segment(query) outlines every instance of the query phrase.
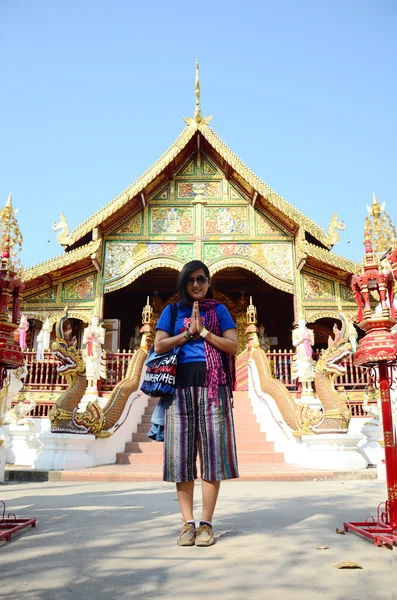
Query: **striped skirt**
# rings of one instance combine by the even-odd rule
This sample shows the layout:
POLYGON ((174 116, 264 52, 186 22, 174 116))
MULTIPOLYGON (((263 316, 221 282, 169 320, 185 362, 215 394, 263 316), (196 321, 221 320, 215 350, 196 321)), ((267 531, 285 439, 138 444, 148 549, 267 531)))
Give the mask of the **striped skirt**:
POLYGON ((208 401, 208 389, 203 387, 192 387, 176 390, 172 403, 166 410, 165 419, 164 452, 164 467, 163 480, 170 482, 183 482, 192 481, 197 478, 197 454, 200 460, 201 478, 207 481, 211 481, 238 478, 238 469, 231 398, 228 387, 222 385, 219 389, 219 401, 217 405, 208 401))

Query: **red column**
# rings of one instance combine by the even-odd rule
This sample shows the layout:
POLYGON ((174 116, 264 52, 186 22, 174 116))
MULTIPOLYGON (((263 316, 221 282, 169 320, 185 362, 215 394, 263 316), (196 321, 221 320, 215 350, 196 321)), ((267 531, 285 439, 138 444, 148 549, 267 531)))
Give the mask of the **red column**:
POLYGON ((390 395, 390 384, 388 366, 385 361, 379 361, 379 378, 382 412, 384 436, 384 442, 386 469, 388 500, 390 519, 390 524, 395 530, 397 527, 397 508, 396 504, 397 480, 397 451, 395 430, 393 426, 392 409, 390 395))

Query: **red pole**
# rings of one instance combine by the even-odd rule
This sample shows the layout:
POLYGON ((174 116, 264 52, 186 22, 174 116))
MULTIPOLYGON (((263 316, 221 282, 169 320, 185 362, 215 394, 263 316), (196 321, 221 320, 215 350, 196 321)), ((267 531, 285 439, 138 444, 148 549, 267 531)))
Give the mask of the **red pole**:
POLYGON ((392 410, 390 394, 390 383, 387 363, 384 361, 379 361, 379 378, 382 413, 384 437, 384 443, 386 470, 386 475, 390 524, 393 529, 397 529, 397 508, 396 504, 397 478, 397 474, 396 470, 397 466, 396 455, 397 449, 395 431, 393 424, 392 410))

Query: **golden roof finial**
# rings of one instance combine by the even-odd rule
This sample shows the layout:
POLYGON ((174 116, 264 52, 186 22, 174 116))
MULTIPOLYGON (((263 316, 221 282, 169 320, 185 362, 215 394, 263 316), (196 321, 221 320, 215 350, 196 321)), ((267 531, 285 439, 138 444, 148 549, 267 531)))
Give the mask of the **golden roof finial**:
POLYGON ((6 264, 11 258, 11 262, 18 266, 18 253, 21 248, 22 240, 22 235, 19 229, 16 217, 17 210, 14 210, 12 206, 12 196, 11 192, 6 203, 6 204, 2 210, 0 210, 0 250, 2 257, 2 263, 6 264))
POLYGON ((371 206, 366 205, 368 214, 365 220, 364 229, 364 244, 367 246, 370 241, 374 253, 377 257, 387 251, 395 245, 396 241, 396 230, 389 215, 385 210, 385 202, 379 205, 374 192, 371 206))
POLYGON ((211 120, 213 116, 205 117, 203 120, 202 115, 200 101, 200 89, 199 66, 199 62, 196 58, 196 66, 195 87, 196 103, 194 113, 194 119, 183 117, 187 125, 191 125, 194 123, 207 125, 211 120))
POLYGON ((195 86, 196 104, 194 114, 194 119, 197 123, 201 122, 202 118, 202 116, 200 104, 200 90, 199 69, 199 62, 197 58, 196 61, 196 71, 195 86))

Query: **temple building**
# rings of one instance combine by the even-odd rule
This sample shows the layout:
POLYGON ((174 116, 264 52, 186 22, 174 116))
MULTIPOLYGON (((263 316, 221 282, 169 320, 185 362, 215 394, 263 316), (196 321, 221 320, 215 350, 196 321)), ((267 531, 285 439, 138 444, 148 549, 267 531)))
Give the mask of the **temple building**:
POLYGON ((196 75, 196 107, 193 118, 185 118, 186 125, 181 134, 162 156, 135 182, 73 230, 69 231, 64 213, 55 228, 59 230, 58 239, 64 250, 61 255, 24 271, 25 287, 22 310, 30 318, 29 347, 33 349, 38 334, 47 316, 53 325, 64 313, 66 307, 79 346, 83 329, 94 314, 102 318, 107 331, 105 348, 112 350, 131 348, 138 334, 136 327, 140 326, 142 309, 148 296, 156 317, 174 296, 178 274, 185 263, 195 258, 205 261, 211 273, 214 296, 226 304, 237 324, 240 350, 245 347, 246 312, 250 297, 257 308, 258 325, 262 325, 273 349, 291 348, 293 324, 301 317, 314 330, 316 347, 324 346, 341 309, 348 315, 355 317, 356 309, 350 285, 351 274, 358 269, 355 263, 334 253, 332 249, 339 238, 337 230, 345 228, 335 214, 327 232, 271 189, 244 164, 226 145, 209 125, 211 117, 202 118, 200 106, 200 91, 197 66, 196 75))

